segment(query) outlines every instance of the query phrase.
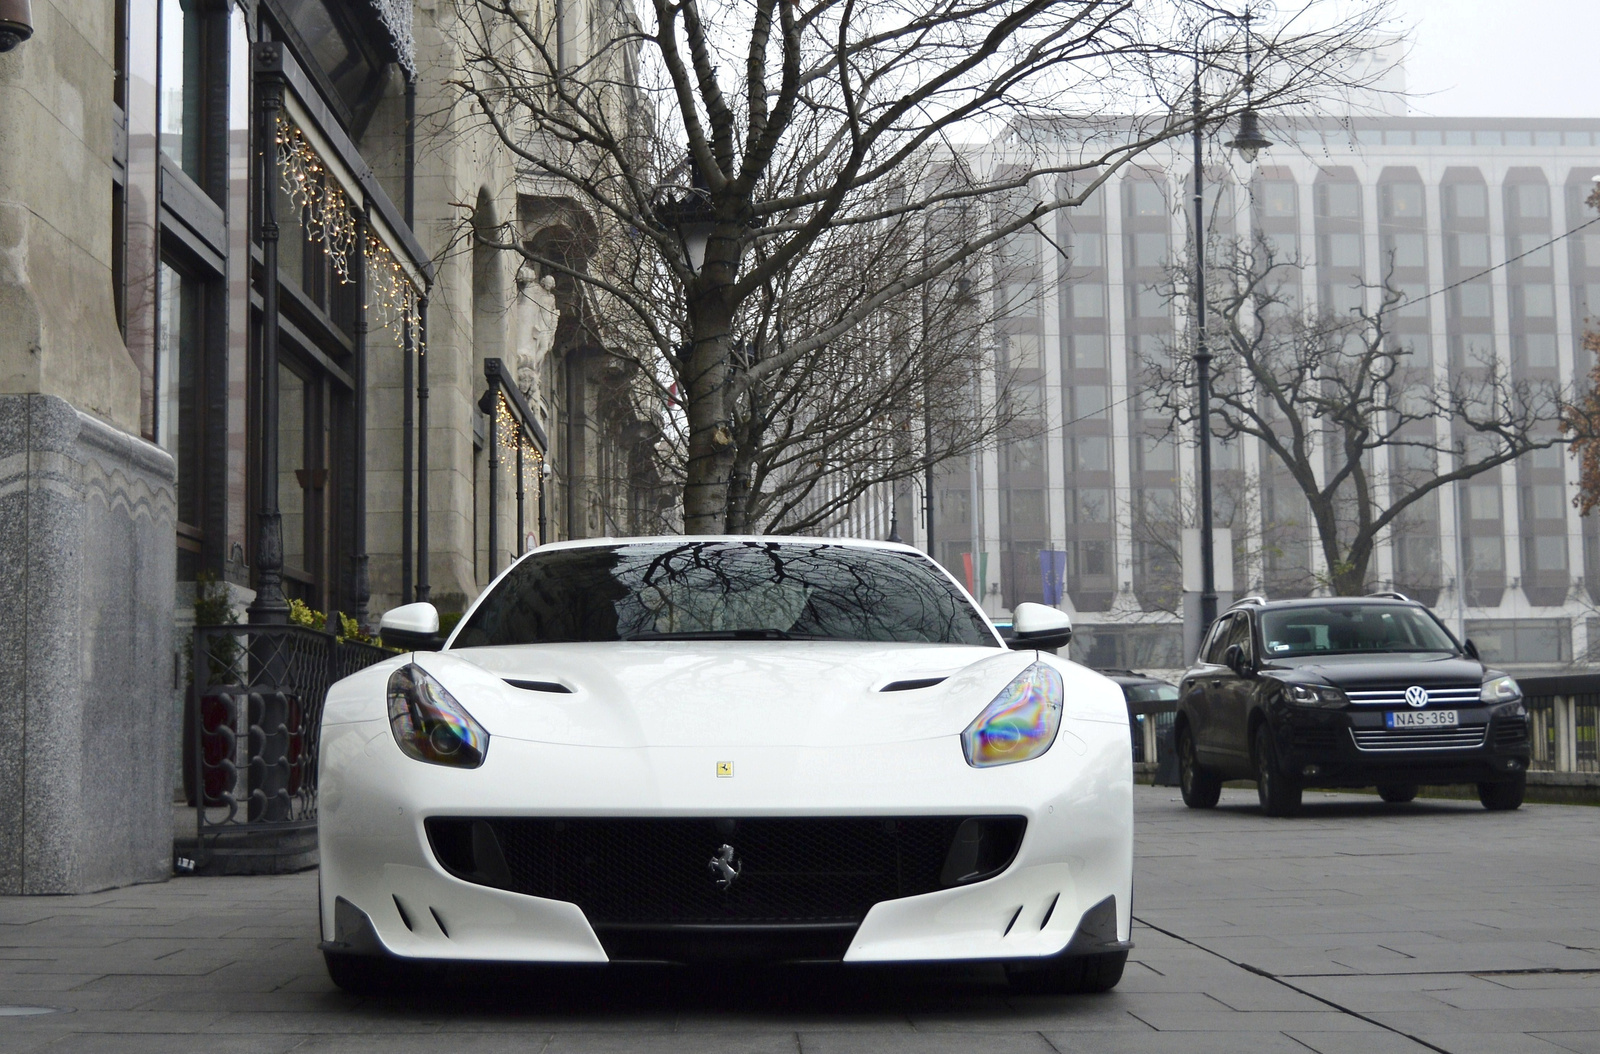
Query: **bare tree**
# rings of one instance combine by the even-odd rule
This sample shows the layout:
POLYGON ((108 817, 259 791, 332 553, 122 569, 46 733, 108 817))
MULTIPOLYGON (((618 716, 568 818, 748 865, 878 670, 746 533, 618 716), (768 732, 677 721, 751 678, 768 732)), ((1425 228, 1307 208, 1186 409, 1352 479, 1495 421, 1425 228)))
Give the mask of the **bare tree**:
MULTIPOLYGON (((1569 403, 1557 384, 1510 377, 1492 353, 1472 353, 1443 373, 1390 330, 1390 323, 1407 301, 1391 282, 1365 291, 1376 304, 1339 317, 1328 310, 1302 311, 1297 305, 1299 263, 1277 260, 1268 241, 1258 240, 1254 246, 1232 244, 1208 282, 1208 306, 1216 319, 1208 334, 1215 352, 1212 398, 1214 434, 1220 439, 1252 439, 1300 491, 1327 568, 1325 585, 1337 595, 1358 595, 1369 588, 1371 563, 1378 540, 1404 526, 1406 514, 1449 484, 1472 478, 1533 451, 1570 442, 1558 429, 1569 403), (1451 422, 1443 437, 1435 423, 1451 422)), ((1185 348, 1171 348, 1143 364, 1157 400, 1172 416, 1174 429, 1194 425, 1193 360, 1185 348)))
POLYGON ((1131 0, 936 0, 910 5, 877 0, 651 0, 643 29, 589 37, 590 54, 560 19, 542 23, 525 0, 457 0, 466 63, 459 87, 523 167, 523 179, 582 199, 595 213, 594 254, 584 267, 508 233, 494 243, 585 284, 621 348, 650 349, 662 392, 673 392, 682 429, 684 527, 689 533, 716 532, 741 517, 739 424, 762 417, 760 388, 783 390, 780 373, 817 377, 848 336, 929 283, 968 269, 991 247, 1058 210, 1080 204, 1120 167, 1160 143, 1241 112, 1248 99, 1258 111, 1304 105, 1349 81, 1385 16, 1382 0, 1340 6, 1309 0, 1330 13, 1315 30, 1299 10, 1249 35, 1203 0, 1148 5, 1131 0), (866 238, 910 252, 897 266, 832 272, 825 263, 866 238), (967 207, 986 218, 953 242, 925 236, 929 215, 967 207), (1070 157, 1059 149, 1062 121, 1079 129, 1121 113, 1116 136, 1088 137, 1070 157), (776 290, 811 302, 785 312, 793 324, 761 333, 776 290), (957 143, 975 138, 1004 145, 982 164, 960 164, 957 143), (1187 91, 1195 49, 1205 70, 1205 102, 1192 108, 1187 91))

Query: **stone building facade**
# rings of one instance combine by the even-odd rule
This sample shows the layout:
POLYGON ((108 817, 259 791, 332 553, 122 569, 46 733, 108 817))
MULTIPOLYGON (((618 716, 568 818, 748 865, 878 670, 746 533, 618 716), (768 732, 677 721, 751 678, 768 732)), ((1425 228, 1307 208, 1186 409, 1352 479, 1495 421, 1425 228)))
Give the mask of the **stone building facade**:
MULTIPOLYGON (((582 325, 581 304, 547 276, 528 275, 511 255, 473 247, 472 226, 511 224, 516 236, 535 240, 584 219, 580 204, 541 195, 451 96, 458 5, 441 0, 34 0, 35 36, 0 59, 0 606, 0 893, 72 893, 171 874, 172 807, 195 582, 219 582, 240 615, 271 622, 285 613, 258 593, 265 572, 280 579, 283 598, 368 619, 404 600, 427 598, 458 611, 524 546, 548 539, 657 529, 663 509, 652 475, 652 425, 633 412, 603 335, 582 325), (501 360, 533 418, 520 427, 509 398, 487 398, 491 359, 501 360)), ((581 24, 574 47, 623 27, 626 7, 605 0, 548 0, 538 17, 581 24)))

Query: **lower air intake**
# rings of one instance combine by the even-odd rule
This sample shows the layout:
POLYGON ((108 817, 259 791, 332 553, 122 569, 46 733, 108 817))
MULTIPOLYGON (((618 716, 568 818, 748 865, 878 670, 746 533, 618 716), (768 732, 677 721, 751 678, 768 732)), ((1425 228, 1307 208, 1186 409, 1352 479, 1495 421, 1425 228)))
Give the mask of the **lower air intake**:
POLYGON ((748 925, 858 923, 874 904, 980 880, 1004 870, 1015 856, 1027 823, 1022 817, 685 818, 430 818, 426 825, 436 858, 457 877, 530 895, 576 903, 593 925, 748 925))

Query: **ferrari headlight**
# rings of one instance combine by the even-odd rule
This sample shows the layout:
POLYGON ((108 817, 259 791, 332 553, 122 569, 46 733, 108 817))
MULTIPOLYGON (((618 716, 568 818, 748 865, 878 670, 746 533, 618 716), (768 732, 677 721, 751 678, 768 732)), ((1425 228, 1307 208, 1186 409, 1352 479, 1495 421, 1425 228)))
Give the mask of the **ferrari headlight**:
POLYGON ((387 695, 390 726, 396 742, 407 756, 423 762, 465 768, 476 768, 484 762, 490 735, 439 682, 415 663, 404 666, 390 676, 387 695))
POLYGON ((1327 707, 1342 707, 1349 701, 1345 693, 1335 687, 1294 684, 1287 684, 1284 692, 1291 703, 1304 706, 1327 707))
POLYGON ((1520 686, 1511 676, 1500 676, 1488 680, 1483 683, 1480 695, 1480 701, 1484 703, 1500 703, 1507 702, 1521 698, 1520 686))
POLYGON ((1029 760, 1045 753, 1053 743, 1059 729, 1063 705, 1064 687, 1061 675, 1052 667, 1036 662, 1011 681, 962 733, 962 745, 968 763, 975 767, 987 767, 1029 760))

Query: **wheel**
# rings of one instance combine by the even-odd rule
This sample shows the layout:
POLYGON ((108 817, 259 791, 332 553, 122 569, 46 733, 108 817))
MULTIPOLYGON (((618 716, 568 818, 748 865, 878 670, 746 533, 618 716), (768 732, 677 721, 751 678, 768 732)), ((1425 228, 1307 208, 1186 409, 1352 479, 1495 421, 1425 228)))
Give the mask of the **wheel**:
POLYGON ((1302 789, 1297 780, 1282 771, 1276 755, 1276 749, 1268 726, 1264 723, 1258 726, 1254 741, 1257 770, 1258 796, 1262 808, 1266 815, 1276 817, 1288 817, 1299 813, 1302 799, 1302 789))
POLYGON ((1177 746, 1180 790, 1185 806, 1196 809, 1206 809, 1214 807, 1219 800, 1223 782, 1220 778, 1201 767, 1191 733, 1186 726, 1177 731, 1177 746))
POLYGON ((344 991, 357 995, 369 996, 395 990, 390 981, 389 963, 377 957, 325 951, 324 955, 327 971, 334 984, 344 991))
POLYGON ((1023 964, 1006 964, 1007 981, 1015 991, 1028 994, 1094 994, 1109 991, 1119 983, 1123 974, 1128 953, 1120 951, 1064 959, 1042 966, 1023 964))
POLYGON ((1488 811, 1509 811, 1518 809, 1523 802, 1526 783, 1525 775, 1519 775, 1514 780, 1498 782, 1478 783, 1478 792, 1481 803, 1488 811))
POLYGON ((1384 802, 1396 804, 1410 802, 1417 796, 1419 788, 1416 783, 1402 783, 1398 784, 1379 784, 1376 790, 1384 802))

